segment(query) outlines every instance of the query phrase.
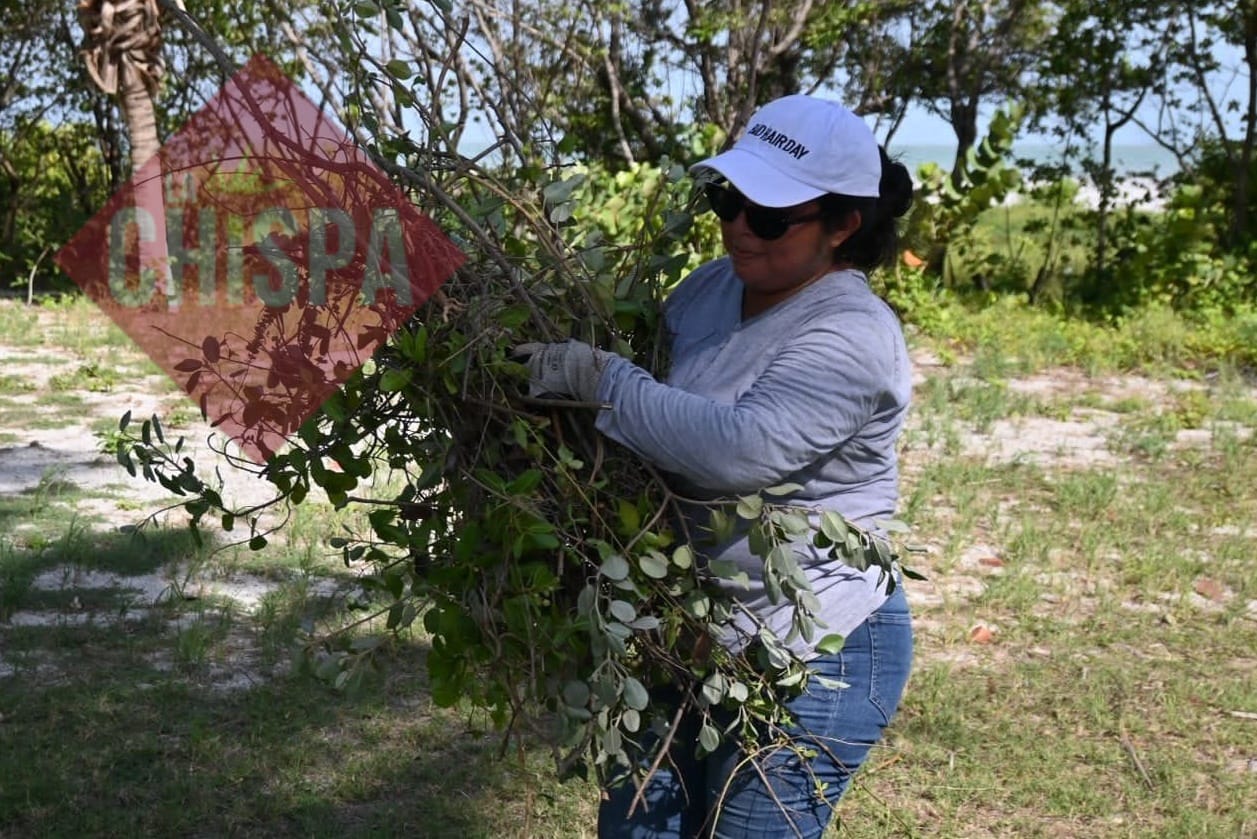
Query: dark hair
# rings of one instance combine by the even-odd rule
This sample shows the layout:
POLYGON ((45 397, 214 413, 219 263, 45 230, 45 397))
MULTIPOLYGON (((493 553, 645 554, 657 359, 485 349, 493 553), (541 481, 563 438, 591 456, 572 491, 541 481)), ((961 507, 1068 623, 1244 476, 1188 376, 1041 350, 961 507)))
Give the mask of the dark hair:
POLYGON ((823 221, 829 229, 836 229, 851 212, 860 212, 861 225, 853 235, 834 249, 834 260, 852 264, 868 274, 877 268, 893 265, 899 254, 899 236, 896 220, 906 214, 912 205, 913 195, 913 184, 906 166, 889 158, 884 148, 879 147, 882 169, 879 187, 879 197, 875 198, 828 194, 819 199, 823 221))

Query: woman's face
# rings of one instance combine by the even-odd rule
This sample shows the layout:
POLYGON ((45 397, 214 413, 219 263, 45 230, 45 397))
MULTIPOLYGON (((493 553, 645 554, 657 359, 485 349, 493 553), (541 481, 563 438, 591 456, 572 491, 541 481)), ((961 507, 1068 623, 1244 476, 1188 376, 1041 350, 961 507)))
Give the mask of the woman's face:
POLYGON ((790 225, 780 238, 769 240, 759 238, 747 225, 745 212, 740 213, 731 221, 721 223, 723 244, 732 261, 734 271, 747 288, 748 300, 762 299, 769 305, 789 297, 791 293, 833 269, 833 250, 853 233, 859 223, 859 216, 853 213, 846 225, 829 233, 820 219, 811 217, 819 210, 819 202, 812 201, 785 210, 793 218, 808 217, 812 220, 790 225))

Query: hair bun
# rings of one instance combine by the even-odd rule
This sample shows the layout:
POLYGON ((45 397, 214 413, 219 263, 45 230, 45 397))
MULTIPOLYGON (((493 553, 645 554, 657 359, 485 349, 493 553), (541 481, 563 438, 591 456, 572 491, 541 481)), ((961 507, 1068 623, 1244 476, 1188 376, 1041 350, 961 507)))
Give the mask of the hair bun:
POLYGON ((879 200, 886 217, 899 218, 906 214, 912 206, 914 188, 910 174, 903 164, 890 158, 883 147, 881 149, 882 173, 879 185, 879 200))

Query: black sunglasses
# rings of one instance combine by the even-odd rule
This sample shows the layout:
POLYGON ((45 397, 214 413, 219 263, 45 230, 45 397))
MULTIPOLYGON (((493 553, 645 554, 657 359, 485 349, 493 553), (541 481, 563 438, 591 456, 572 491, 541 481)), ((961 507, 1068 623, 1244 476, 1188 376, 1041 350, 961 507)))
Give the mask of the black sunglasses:
POLYGON ((784 236, 791 226, 821 218, 823 214, 819 212, 793 217, 787 209, 761 207, 750 202, 736 189, 709 182, 704 187, 704 192, 711 209, 723 222, 732 222, 745 211, 747 227, 754 235, 763 240, 775 240, 784 236))

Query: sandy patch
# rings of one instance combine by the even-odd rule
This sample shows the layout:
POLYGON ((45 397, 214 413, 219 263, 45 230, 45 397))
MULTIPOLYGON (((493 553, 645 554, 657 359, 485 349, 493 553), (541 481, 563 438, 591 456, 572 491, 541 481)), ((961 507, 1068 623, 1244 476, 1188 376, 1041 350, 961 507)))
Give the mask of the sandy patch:
POLYGON ((1106 430, 1116 423, 1116 416, 1100 412, 1089 412, 1089 417, 1064 421, 1041 417, 1021 417, 1009 420, 996 420, 985 435, 969 431, 961 434, 964 454, 984 459, 988 463, 1024 462, 1047 467, 1087 468, 1115 463, 1118 459, 1108 449, 1106 430))

